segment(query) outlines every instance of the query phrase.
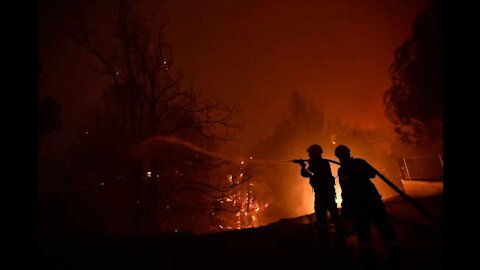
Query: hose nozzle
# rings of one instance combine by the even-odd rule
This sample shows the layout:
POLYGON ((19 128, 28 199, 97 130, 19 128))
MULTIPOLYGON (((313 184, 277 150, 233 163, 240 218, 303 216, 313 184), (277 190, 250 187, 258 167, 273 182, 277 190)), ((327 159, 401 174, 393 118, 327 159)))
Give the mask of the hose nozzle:
POLYGON ((302 164, 306 162, 309 162, 309 160, 305 159, 296 159, 288 161, 291 162, 298 164, 302 164))

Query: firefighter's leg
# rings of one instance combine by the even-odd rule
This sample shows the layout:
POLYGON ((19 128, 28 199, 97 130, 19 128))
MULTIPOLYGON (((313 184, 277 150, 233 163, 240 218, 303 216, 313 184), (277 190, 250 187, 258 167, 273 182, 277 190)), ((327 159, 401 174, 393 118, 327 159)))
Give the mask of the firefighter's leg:
POLYGON ((342 219, 341 219, 334 196, 332 196, 329 200, 329 206, 328 208, 331 220, 335 225, 336 235, 337 241, 340 247, 345 247, 347 246, 346 237, 346 226, 342 219))
POLYGON ((383 240, 385 244, 387 251, 389 254, 393 269, 403 269, 403 255, 397 240, 394 229, 393 225, 387 213, 383 204, 374 212, 372 218, 376 225, 378 229, 379 233, 383 240))
POLYGON ((359 243, 360 258, 362 269, 375 269, 375 261, 372 243, 371 231, 370 224, 370 220, 366 217, 358 217, 355 221, 355 229, 359 243))
POLYGON ((327 208, 323 198, 319 198, 321 197, 317 195, 315 197, 315 202, 314 206, 317 223, 317 227, 318 231, 317 237, 319 246, 322 250, 328 251, 329 249, 328 229, 327 214, 327 208))

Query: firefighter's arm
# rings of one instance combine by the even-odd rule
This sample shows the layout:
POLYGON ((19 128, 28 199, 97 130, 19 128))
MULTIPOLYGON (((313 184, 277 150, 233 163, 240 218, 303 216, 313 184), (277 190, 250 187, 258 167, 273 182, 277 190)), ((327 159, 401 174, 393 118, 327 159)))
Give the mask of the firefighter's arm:
POLYGON ((377 174, 376 170, 371 166, 368 162, 364 161, 365 165, 365 170, 369 178, 375 178, 377 174))
POLYGON ((301 173, 300 171, 302 177, 308 178, 312 176, 312 172, 311 174, 306 168, 306 164, 304 163, 300 164, 301 166, 301 173))

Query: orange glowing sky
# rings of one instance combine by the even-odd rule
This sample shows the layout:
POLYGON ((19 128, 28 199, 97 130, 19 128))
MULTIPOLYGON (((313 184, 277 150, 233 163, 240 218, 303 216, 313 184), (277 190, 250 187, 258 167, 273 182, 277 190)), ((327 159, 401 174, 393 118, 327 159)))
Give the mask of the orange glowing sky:
MULTIPOLYGON (((215 0, 203 1, 169 0, 163 6, 168 14, 167 38, 174 50, 175 62, 182 66, 187 86, 191 81, 197 90, 222 96, 227 100, 240 106, 243 110, 239 116, 244 124, 244 136, 252 139, 267 136, 287 103, 291 91, 298 90, 314 100, 324 107, 328 118, 338 119, 347 124, 369 128, 384 127, 392 129, 383 115, 382 95, 390 84, 388 69, 393 59, 394 50, 411 34, 411 28, 415 15, 429 3, 425 0, 287 1, 259 1, 215 0)), ((101 89, 98 85, 98 75, 92 69, 87 54, 61 37, 63 24, 68 17, 79 13, 96 23, 98 29, 102 29, 102 22, 109 19, 112 1, 90 4, 94 1, 68 1, 49 0, 39 4, 39 50, 44 66, 44 73, 40 85, 43 92, 55 96, 63 106, 65 123, 63 134, 73 134, 77 117, 84 116, 100 97, 101 89)), ((158 0, 141 1, 142 10, 149 12, 159 9, 158 0)))
POLYGON ((291 90, 299 90, 325 108, 327 117, 340 119, 343 123, 370 128, 389 126, 383 114, 382 94, 391 85, 387 70, 393 59, 393 51, 411 34, 411 25, 416 14, 427 5, 427 1, 357 1, 183 1, 179 0, 168 6, 172 26, 167 36, 175 48, 178 63, 183 63, 187 75, 192 76, 195 88, 225 96, 245 109, 241 117, 246 123, 247 136, 267 135, 276 119, 285 106, 291 90))

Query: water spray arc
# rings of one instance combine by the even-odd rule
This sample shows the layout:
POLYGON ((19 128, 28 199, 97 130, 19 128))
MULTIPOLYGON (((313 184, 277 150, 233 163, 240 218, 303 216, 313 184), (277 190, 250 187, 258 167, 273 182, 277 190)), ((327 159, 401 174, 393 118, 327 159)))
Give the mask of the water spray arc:
POLYGON ((263 159, 252 159, 241 157, 237 157, 227 156, 223 154, 206 149, 203 148, 192 143, 178 138, 173 136, 156 136, 142 142, 139 146, 141 149, 145 148, 154 143, 159 142, 164 142, 172 144, 180 145, 184 147, 188 148, 196 152, 220 159, 235 162, 241 162, 246 160, 250 163, 267 164, 278 164, 286 161, 271 160, 263 159))

